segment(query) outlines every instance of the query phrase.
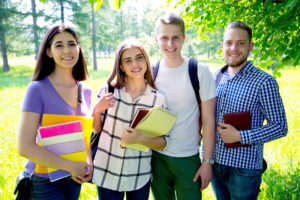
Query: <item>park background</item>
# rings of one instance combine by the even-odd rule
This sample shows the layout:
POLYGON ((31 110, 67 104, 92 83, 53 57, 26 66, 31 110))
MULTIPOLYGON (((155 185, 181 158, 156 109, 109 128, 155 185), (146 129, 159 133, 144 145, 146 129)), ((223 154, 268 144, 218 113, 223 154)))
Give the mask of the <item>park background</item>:
MULTIPOLYGON (((211 1, 203 0, 127 0, 123 1, 115 0, 50 0, 46 1, 30 0, 0 0, 0 41, 2 57, 0 59, 0 199, 15 199, 13 192, 17 174, 22 171, 26 160, 18 155, 16 144, 16 140, 22 102, 35 65, 35 59, 41 42, 46 32, 52 25, 64 23, 72 26, 79 34, 83 50, 88 62, 90 77, 86 83, 93 89, 93 103, 95 102, 98 89, 105 81, 112 70, 114 51, 117 45, 124 39, 128 37, 137 37, 145 46, 153 63, 161 57, 154 39, 154 24, 157 18, 166 12, 174 12, 182 15, 186 21, 187 35, 183 50, 183 55, 195 58, 207 64, 212 72, 224 65, 221 53, 222 32, 227 24, 235 19, 247 22, 253 29, 253 36, 255 48, 250 57, 254 64, 274 75, 278 81, 287 116, 289 132, 286 137, 267 143, 264 150, 264 156, 268 164, 268 168, 263 177, 259 199, 288 199, 292 200, 300 199, 300 157, 299 153, 300 109, 300 70, 299 66, 300 52, 300 38, 299 27, 300 19, 299 0, 288 0, 276 1, 268 0, 240 1, 218 0, 211 1)), ((97 196, 95 186, 86 182, 83 186, 80 199, 93 199, 97 196)), ((215 199, 210 187, 203 192, 203 199, 215 199)))

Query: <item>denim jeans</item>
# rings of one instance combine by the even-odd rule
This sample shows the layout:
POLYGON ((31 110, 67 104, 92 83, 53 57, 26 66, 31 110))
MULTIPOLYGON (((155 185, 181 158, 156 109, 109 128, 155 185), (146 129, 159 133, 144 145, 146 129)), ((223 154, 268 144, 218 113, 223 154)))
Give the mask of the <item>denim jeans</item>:
POLYGON ((54 182, 50 182, 49 178, 45 178, 34 175, 32 175, 30 179, 32 186, 30 198, 30 200, 78 200, 80 193, 81 188, 81 184, 79 184, 72 180, 71 177, 67 177, 60 180, 58 180, 54 182))
POLYGON ((123 200, 124 198, 125 192, 126 194, 126 199, 129 200, 148 200, 149 196, 150 188, 150 179, 143 187, 137 190, 132 191, 122 192, 112 190, 100 187, 97 187, 98 195, 98 199, 101 200, 123 200))
POLYGON ((213 178, 211 182, 213 190, 217 200, 253 200, 257 199, 260 189, 262 169, 251 169, 239 168, 222 165, 215 163, 213 166, 213 178))

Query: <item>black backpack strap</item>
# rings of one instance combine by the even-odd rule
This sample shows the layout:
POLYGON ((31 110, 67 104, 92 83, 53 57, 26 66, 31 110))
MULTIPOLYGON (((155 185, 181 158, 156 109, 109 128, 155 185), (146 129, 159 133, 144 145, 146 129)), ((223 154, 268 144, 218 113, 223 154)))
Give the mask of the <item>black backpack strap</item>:
POLYGON ((202 125, 201 118, 201 100, 199 92, 200 86, 199 80, 198 77, 198 61, 194 59, 189 59, 188 69, 191 83, 196 97, 199 109, 199 133, 202 139, 201 129, 202 125))
MULTIPOLYGON (((108 92, 110 93, 114 93, 114 85, 113 87, 110 83, 106 83, 108 84, 108 92)), ((104 124, 106 117, 108 109, 106 109, 104 115, 102 125, 103 128, 104 124)))
POLYGON ((225 71, 226 71, 228 67, 226 64, 225 66, 221 68, 215 72, 215 84, 216 88, 217 88, 220 82, 225 71))
POLYGON ((157 76, 158 71, 160 63, 160 61, 156 61, 158 62, 154 65, 156 66, 152 66, 153 80, 154 82, 157 76))
POLYGON ((195 95, 197 99, 198 104, 200 105, 201 104, 200 93, 199 95, 200 84, 199 82, 197 69, 198 67, 198 61, 194 59, 189 59, 189 65, 188 63, 189 70, 189 74, 191 83, 193 87, 195 95))
MULTIPOLYGON (((92 156, 92 160, 94 160, 98 147, 98 145, 101 133, 103 129, 106 118, 107 112, 107 108, 104 113, 104 115, 102 123, 102 127, 100 131, 96 134, 92 133, 90 141, 91 150, 92 152, 91 151, 92 156)), ((108 84, 108 92, 114 93, 114 88, 110 83, 106 83, 108 84)))

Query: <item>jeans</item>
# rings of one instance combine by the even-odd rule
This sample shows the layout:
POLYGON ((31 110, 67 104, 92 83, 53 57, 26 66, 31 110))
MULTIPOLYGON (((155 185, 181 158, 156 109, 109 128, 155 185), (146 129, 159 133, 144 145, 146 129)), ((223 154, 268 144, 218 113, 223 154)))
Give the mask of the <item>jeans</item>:
POLYGON ((125 194, 126 192, 126 199, 129 200, 148 200, 149 196, 150 188, 150 179, 143 187, 137 190, 132 191, 128 191, 122 192, 112 190, 100 187, 97 187, 98 195, 98 199, 101 200, 123 200, 125 194))
POLYGON ((239 168, 222 165, 215 163, 212 170, 213 172, 213 177, 211 182, 213 190, 217 200, 253 200, 257 199, 260 189, 262 169, 251 169, 239 168))
POLYGON ((34 175, 32 175, 30 179, 32 186, 31 191, 30 200, 78 200, 80 193, 81 188, 81 184, 79 184, 72 180, 71 177, 67 177, 60 180, 58 180, 54 182, 50 182, 49 178, 45 178, 34 175))

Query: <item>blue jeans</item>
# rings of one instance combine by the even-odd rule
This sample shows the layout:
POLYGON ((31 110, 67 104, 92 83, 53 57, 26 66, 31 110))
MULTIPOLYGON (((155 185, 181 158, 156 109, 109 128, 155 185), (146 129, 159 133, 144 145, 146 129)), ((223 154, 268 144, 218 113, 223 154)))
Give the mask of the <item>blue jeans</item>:
POLYGON ((30 200, 78 200, 80 193, 81 188, 81 184, 79 184, 72 180, 71 177, 67 177, 60 180, 54 182, 50 182, 49 178, 45 178, 33 175, 32 175, 30 179, 32 186, 30 198, 30 200))
POLYGON ((143 187, 137 190, 132 191, 122 192, 112 190, 100 187, 97 187, 98 195, 98 199, 101 200, 123 200, 125 194, 126 192, 126 199, 129 200, 148 200, 149 196, 150 188, 150 179, 143 187))
POLYGON ((262 169, 251 169, 239 168, 222 165, 215 163, 212 170, 213 174, 212 182, 212 187, 217 200, 253 200, 257 199, 260 189, 262 169))

